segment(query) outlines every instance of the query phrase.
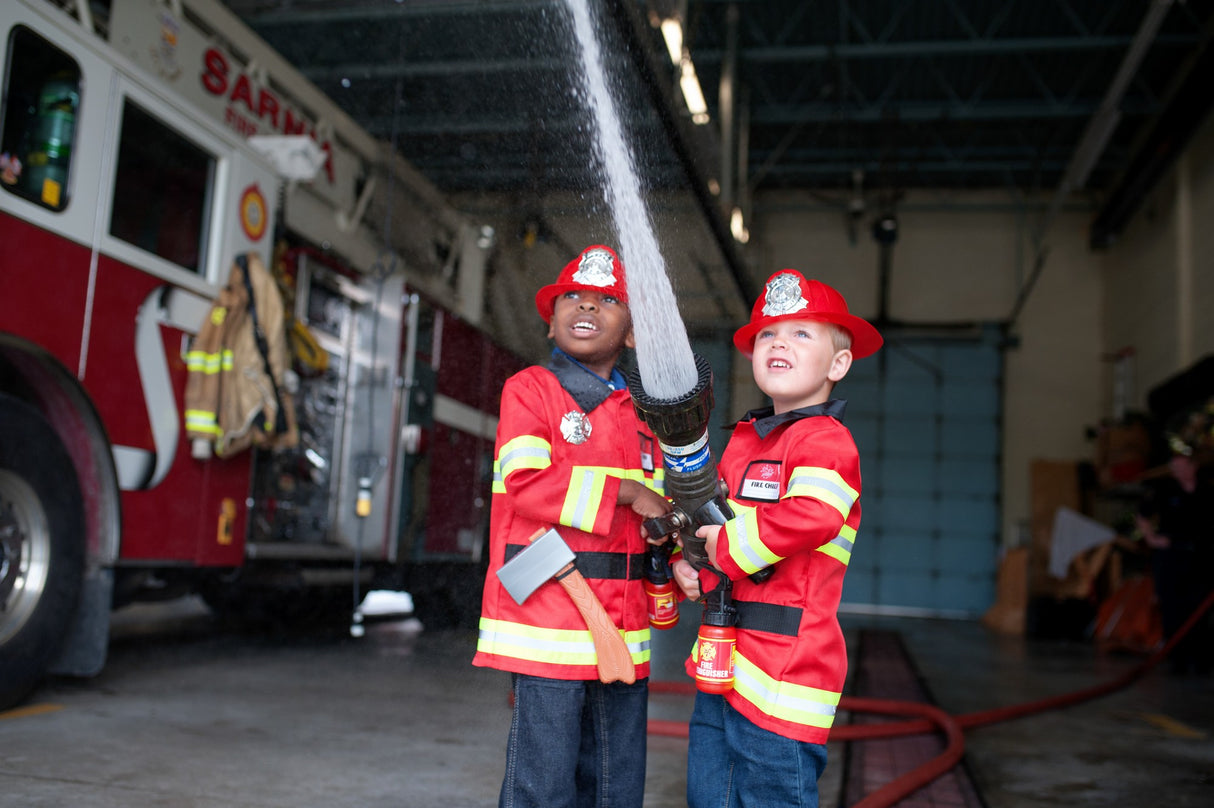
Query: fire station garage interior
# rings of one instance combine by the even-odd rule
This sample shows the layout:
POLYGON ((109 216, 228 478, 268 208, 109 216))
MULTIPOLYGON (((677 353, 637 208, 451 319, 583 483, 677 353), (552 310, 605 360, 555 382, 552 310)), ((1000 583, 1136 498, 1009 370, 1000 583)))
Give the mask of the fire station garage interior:
MULTIPOLYGON (((616 247, 628 271, 639 349, 624 356, 633 384, 646 385, 646 356, 678 356, 683 342, 711 373, 701 433, 719 459, 735 422, 766 402, 732 339, 775 271, 792 267, 835 288, 885 339, 834 388, 861 457, 863 510, 837 610, 849 661, 819 789, 822 807, 1214 805, 1214 502, 1214 358, 1214 0, 9 0, 5 5, 0 228, 8 248, 0 278, 0 802, 17 806, 481 806, 497 804, 511 714, 509 673, 473 666, 487 558, 501 384, 553 350, 534 295, 590 244, 616 247), (249 300, 265 298, 245 326, 259 403, 242 439, 204 389, 233 351, 208 347, 249 300), (1187 491, 1192 537, 1164 539, 1159 492, 1187 491)), ((645 808, 686 805, 687 723, 696 686, 684 669, 704 607, 683 601, 675 627, 652 632, 645 808)))

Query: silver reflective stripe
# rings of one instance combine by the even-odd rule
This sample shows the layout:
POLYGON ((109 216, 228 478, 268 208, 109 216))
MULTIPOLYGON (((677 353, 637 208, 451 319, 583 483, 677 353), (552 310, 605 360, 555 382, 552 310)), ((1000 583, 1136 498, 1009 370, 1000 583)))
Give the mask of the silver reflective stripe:
POLYGON ((849 539, 842 535, 840 535, 832 539, 830 543, 843 549, 850 554, 854 547, 854 539, 849 539))
MULTIPOLYGON (((736 534, 740 540, 739 547, 747 561, 749 562, 753 569, 758 570, 768 566, 769 562, 760 556, 756 550, 752 545, 752 540, 748 529, 749 525, 747 519, 739 519, 736 523, 736 534)), ((756 535, 753 540, 759 540, 756 535)))
POLYGON ((789 712, 830 716, 836 715, 836 706, 812 698, 800 698, 781 691, 774 691, 765 687, 743 667, 736 667, 734 676, 752 693, 759 697, 760 701, 750 700, 771 714, 786 720, 796 720, 789 716, 789 712))
POLYGON ((574 510, 570 517, 571 522, 570 526, 582 529, 588 509, 589 500, 595 489, 595 475, 593 471, 585 470, 581 473, 581 482, 577 489, 577 497, 574 510))
POLYGON ((541 458, 551 463, 551 455, 550 451, 534 447, 521 447, 512 450, 502 457, 499 462, 501 466, 508 469, 512 467, 517 460, 526 457, 532 457, 541 458))
POLYGON ((849 509, 853 506, 857 498, 855 492, 836 483, 817 475, 804 475, 791 477, 789 487, 791 489, 801 486, 809 488, 817 488, 834 494, 842 502, 846 502, 849 509))

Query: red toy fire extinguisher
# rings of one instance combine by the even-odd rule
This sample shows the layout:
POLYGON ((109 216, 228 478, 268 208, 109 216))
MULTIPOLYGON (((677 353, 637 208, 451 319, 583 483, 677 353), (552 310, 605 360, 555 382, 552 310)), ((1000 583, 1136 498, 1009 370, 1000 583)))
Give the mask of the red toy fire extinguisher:
POLYGON ((736 643, 736 609, 727 603, 722 602, 705 612, 697 637, 695 678, 697 688, 702 692, 716 694, 728 693, 734 686, 734 658, 736 643))
POLYGON ((678 602, 676 597, 674 584, 668 570, 668 552, 660 548, 651 547, 649 551, 644 587, 647 597, 649 622, 652 628, 667 629, 677 624, 679 620, 678 602))

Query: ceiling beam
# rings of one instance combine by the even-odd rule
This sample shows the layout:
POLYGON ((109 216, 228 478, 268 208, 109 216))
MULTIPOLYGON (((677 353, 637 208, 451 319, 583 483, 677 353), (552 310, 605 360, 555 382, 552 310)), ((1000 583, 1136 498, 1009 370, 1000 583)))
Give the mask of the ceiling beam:
POLYGON ((1019 291, 1007 320, 1009 326, 1014 326, 1044 267, 1049 251, 1046 237, 1065 200, 1071 193, 1084 187, 1090 172, 1107 145, 1120 119, 1119 106, 1130 83, 1157 36, 1173 0, 1152 0, 1136 34, 1108 88, 1100 107, 1092 117, 1072 155, 1069 163, 1047 209, 1033 235, 1035 256, 1033 269, 1019 291))
MULTIPOLYGON (((1003 54, 1016 55, 1028 53, 1078 53, 1094 51, 1122 51, 1133 42, 1133 36, 1095 36, 974 38, 899 41, 847 42, 816 45, 743 47, 740 56, 741 61, 768 66, 795 63, 803 64, 844 60, 853 61, 974 55, 987 56, 1003 54)), ((721 63, 728 56, 724 49, 692 48, 692 57, 697 64, 712 65, 721 63)), ((1199 38, 1194 35, 1172 35, 1158 38, 1158 44, 1179 47, 1191 47, 1199 38)))
POLYGON ((1204 29, 1204 41, 1179 72, 1164 109, 1135 148, 1128 165, 1108 195, 1091 226, 1089 238, 1092 248, 1106 248, 1114 242, 1160 178, 1173 164, 1189 143, 1193 135, 1214 109, 1214 83, 1210 79, 1214 68, 1214 17, 1210 18, 1204 29))
MULTIPOLYGON (((958 123, 992 121, 1052 121, 1090 118, 1101 107, 1098 100, 1058 103, 994 101, 973 103, 940 103, 928 101, 906 101, 840 108, 828 105, 770 106, 750 111, 750 127, 755 129, 765 126, 787 126, 811 124, 835 124, 842 121, 886 125, 892 120, 903 122, 958 123)), ((399 133, 413 135, 522 133, 534 130, 534 123, 527 110, 519 110, 517 115, 483 114, 474 116, 462 112, 457 118, 426 116, 411 116, 398 123, 399 133)), ((1121 110, 1123 116, 1148 116, 1158 114, 1160 105, 1145 103, 1123 103, 1121 110)), ((579 123, 566 117, 546 120, 545 130, 575 130, 579 123)), ((317 71, 305 70, 305 74, 319 86, 327 83, 316 79, 317 71)), ((376 128, 376 116, 363 119, 371 129, 376 128)), ((334 98, 340 98, 340 92, 333 90, 334 98)))
POLYGON ((521 12, 542 11, 552 8, 552 0, 400 0, 392 5, 343 7, 328 5, 316 8, 288 4, 284 8, 268 11, 256 10, 264 4, 264 0, 224 0, 225 4, 253 27, 261 31, 283 26, 312 25, 355 24, 365 22, 379 23, 400 19, 430 19, 446 17, 479 16, 490 14, 515 15, 521 12))

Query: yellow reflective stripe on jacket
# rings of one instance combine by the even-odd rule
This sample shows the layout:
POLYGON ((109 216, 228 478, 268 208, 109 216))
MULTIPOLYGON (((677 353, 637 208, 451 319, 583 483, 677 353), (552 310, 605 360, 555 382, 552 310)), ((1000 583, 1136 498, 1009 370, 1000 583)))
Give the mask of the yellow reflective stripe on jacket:
POLYGON ((815 498, 835 508, 845 521, 859 496, 858 492, 845 482, 843 478, 834 470, 820 467, 796 467, 793 471, 785 497, 798 496, 807 496, 815 498))
POLYGON ((856 534, 855 528, 847 525, 843 525, 838 536, 816 549, 821 552, 834 558, 845 565, 849 564, 856 534))
POLYGON ((493 475, 491 489, 492 494, 505 494, 506 490, 502 476, 500 466, 500 461, 495 458, 493 465, 493 475))
POLYGON ((783 558, 770 550, 762 541, 760 536, 756 508, 743 506, 731 501, 736 514, 735 518, 727 521, 725 527, 728 540, 728 550, 730 558, 746 573, 750 574, 776 563, 783 558))
POLYGON ((570 479, 559 521, 563 525, 588 532, 592 530, 599 511, 608 474, 600 469, 575 465, 571 472, 570 479))
POLYGON ((639 468, 629 469, 619 469, 606 467, 602 469, 607 474, 638 482, 660 494, 664 494, 664 469, 660 468, 656 470, 651 475, 639 468))
POLYGON ((740 654, 735 654, 735 680, 734 687, 738 694, 756 706, 764 713, 780 719, 807 726, 830 729, 842 693, 776 680, 740 654))
MULTIPOLYGON (((659 480, 647 478, 643 470, 600 466, 574 466, 571 472, 570 481, 559 522, 561 524, 588 532, 592 530, 600 509, 603 505, 602 498, 608 477, 634 480, 659 493, 664 493, 664 476, 659 480)), ((608 502, 612 508, 616 505, 608 502)))
POLYGON ((187 409, 184 414, 184 419, 187 431, 203 434, 209 434, 218 436, 222 433, 218 425, 216 413, 209 411, 187 409))
POLYGON ((225 349, 218 353, 209 353, 197 350, 187 352, 186 357, 187 372, 199 372, 207 374, 218 374, 221 370, 230 371, 234 368, 233 352, 229 349, 225 349))
POLYGON ((549 442, 535 436, 523 435, 510 440, 502 446, 498 456, 494 462, 494 475, 492 489, 493 493, 506 493, 504 479, 515 471, 525 469, 536 470, 546 468, 551 465, 551 446, 549 442))
MULTIPOLYGON (((589 630, 550 629, 481 617, 480 621, 477 650, 483 653, 554 665, 597 665, 597 660, 592 636, 589 630)), ((622 633, 635 665, 650 661, 651 636, 649 627, 641 630, 622 633)))
MULTIPOLYGON (((551 466, 551 445, 542 439, 531 436, 520 436, 506 443, 502 448, 498 458, 494 460, 492 488, 492 493, 506 493, 504 481, 507 476, 514 471, 522 469, 542 469, 551 466)), ((641 469, 623 469, 614 467, 582 466, 580 468, 604 475, 637 481, 660 494, 665 495, 665 480, 664 469, 659 468, 650 476, 641 469)))
POLYGON ((664 468, 658 468, 651 475, 643 470, 638 468, 624 469, 606 466, 581 466, 581 468, 589 469, 610 476, 636 481, 656 492, 665 495, 665 479, 664 468))

